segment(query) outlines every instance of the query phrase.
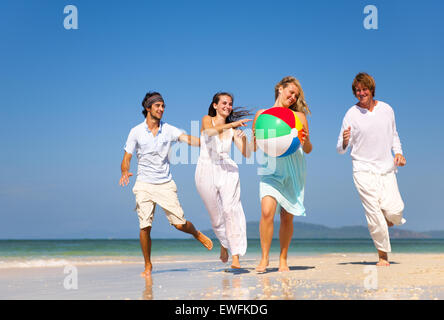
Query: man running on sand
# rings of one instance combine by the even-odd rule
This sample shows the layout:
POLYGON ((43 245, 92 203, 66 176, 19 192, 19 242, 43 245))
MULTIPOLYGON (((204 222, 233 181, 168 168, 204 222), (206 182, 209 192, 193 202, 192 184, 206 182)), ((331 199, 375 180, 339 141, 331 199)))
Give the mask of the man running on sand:
POLYGON ((146 119, 142 123, 131 129, 124 149, 125 151, 121 167, 121 177, 118 183, 122 186, 128 185, 129 179, 133 174, 129 172, 132 155, 136 151, 138 162, 137 178, 133 190, 136 200, 136 209, 139 218, 140 232, 140 242, 145 262, 145 269, 140 275, 144 277, 150 276, 152 271, 151 254, 151 241, 150 234, 156 203, 163 208, 170 223, 178 230, 192 235, 205 246, 208 250, 212 249, 213 245, 211 240, 195 228, 191 222, 186 220, 177 195, 177 188, 170 172, 168 155, 172 143, 177 141, 184 142, 192 146, 200 146, 199 138, 185 134, 177 128, 161 121, 165 108, 164 100, 158 92, 148 92, 142 102, 143 110, 142 112, 146 119))
POLYGON ((396 176, 397 168, 405 165, 406 161, 402 151, 400 139, 397 131, 394 112, 390 105, 375 99, 375 79, 366 73, 359 73, 355 78, 352 85, 353 94, 360 101, 348 110, 344 118, 337 144, 337 151, 343 155, 349 148, 353 164, 353 179, 365 210, 369 231, 378 252, 379 260, 376 266, 389 266, 388 255, 391 250, 388 228, 397 225, 401 225, 405 223, 403 216, 404 204, 399 191, 396 176))

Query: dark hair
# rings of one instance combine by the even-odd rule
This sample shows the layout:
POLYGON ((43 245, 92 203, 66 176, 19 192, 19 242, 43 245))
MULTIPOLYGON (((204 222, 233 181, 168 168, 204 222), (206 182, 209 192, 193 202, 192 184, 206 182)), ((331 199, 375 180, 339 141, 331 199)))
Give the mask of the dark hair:
MULTIPOLYGON (((231 123, 241 119, 242 117, 253 115, 250 111, 243 107, 237 107, 232 109, 232 111, 226 120, 226 123, 231 123)), ((229 96, 232 100, 234 103, 234 99, 233 95, 227 92, 217 92, 213 97, 212 101, 209 107, 208 114, 208 115, 212 117, 216 116, 216 109, 214 109, 213 104, 218 104, 221 96, 229 96)))
POLYGON ((146 119, 147 115, 147 111, 146 108, 148 108, 151 106, 147 104, 147 100, 151 97, 157 95, 161 96, 160 93, 152 91, 149 91, 145 96, 142 102, 142 105, 143 109, 142 113, 146 119))

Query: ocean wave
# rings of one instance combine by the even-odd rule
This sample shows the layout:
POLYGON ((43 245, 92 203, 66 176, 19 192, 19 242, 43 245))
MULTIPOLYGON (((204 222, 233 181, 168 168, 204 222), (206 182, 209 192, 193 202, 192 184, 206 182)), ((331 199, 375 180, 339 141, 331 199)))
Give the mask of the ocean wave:
MULTIPOLYGON (((48 268, 55 267, 78 266, 90 266, 111 265, 134 264, 143 264, 143 257, 121 256, 116 257, 112 256, 97 256, 95 257, 55 258, 8 258, 0 260, 0 269, 29 268, 48 268)), ((194 263, 217 263, 221 261, 218 259, 199 256, 193 256, 189 257, 183 256, 162 256, 160 257, 155 257, 152 261, 156 264, 161 264, 194 263)), ((243 261, 252 260, 250 259, 245 260, 243 261)))
POLYGON ((0 260, 0 269, 19 268, 42 268, 53 267, 78 266, 83 266, 106 265, 112 265, 128 263, 132 263, 139 262, 132 259, 117 259, 113 258, 105 258, 93 259, 89 258, 81 259, 83 258, 73 259, 52 258, 46 259, 37 258, 35 259, 24 259, 4 260, 0 260))

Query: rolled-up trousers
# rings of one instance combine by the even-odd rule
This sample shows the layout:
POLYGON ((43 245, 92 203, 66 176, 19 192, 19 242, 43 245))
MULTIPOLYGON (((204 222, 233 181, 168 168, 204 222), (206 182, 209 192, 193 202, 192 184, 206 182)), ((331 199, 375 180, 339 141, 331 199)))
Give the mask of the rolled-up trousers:
POLYGON ((377 250, 385 252, 391 252, 391 248, 387 220, 395 225, 402 225, 406 221, 403 217, 404 203, 401 197, 398 187, 395 172, 391 172, 386 174, 381 174, 369 172, 358 171, 353 173, 353 179, 365 211, 369 231, 372 239, 377 250))

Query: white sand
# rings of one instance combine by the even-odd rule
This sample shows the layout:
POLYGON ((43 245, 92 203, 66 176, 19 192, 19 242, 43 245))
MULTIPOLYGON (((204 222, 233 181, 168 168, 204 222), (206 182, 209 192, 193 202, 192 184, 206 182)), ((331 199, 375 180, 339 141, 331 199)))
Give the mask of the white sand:
POLYGON ((384 299, 444 299, 444 254, 390 254, 391 267, 375 267, 376 254, 353 254, 332 254, 312 256, 294 256, 289 259, 290 272, 277 272, 277 257, 273 256, 266 274, 257 274, 254 270, 258 262, 257 256, 247 256, 240 260, 244 268, 235 272, 229 268, 229 264, 223 264, 215 258, 210 260, 207 256, 198 257, 168 258, 154 259, 154 270, 151 279, 142 279, 139 274, 143 269, 142 259, 133 258, 126 263, 97 265, 77 264, 74 269, 66 269, 62 266, 0 269, 0 299, 159 299, 163 300, 214 299, 384 299), (69 289, 74 283, 76 275, 78 287, 69 289))

